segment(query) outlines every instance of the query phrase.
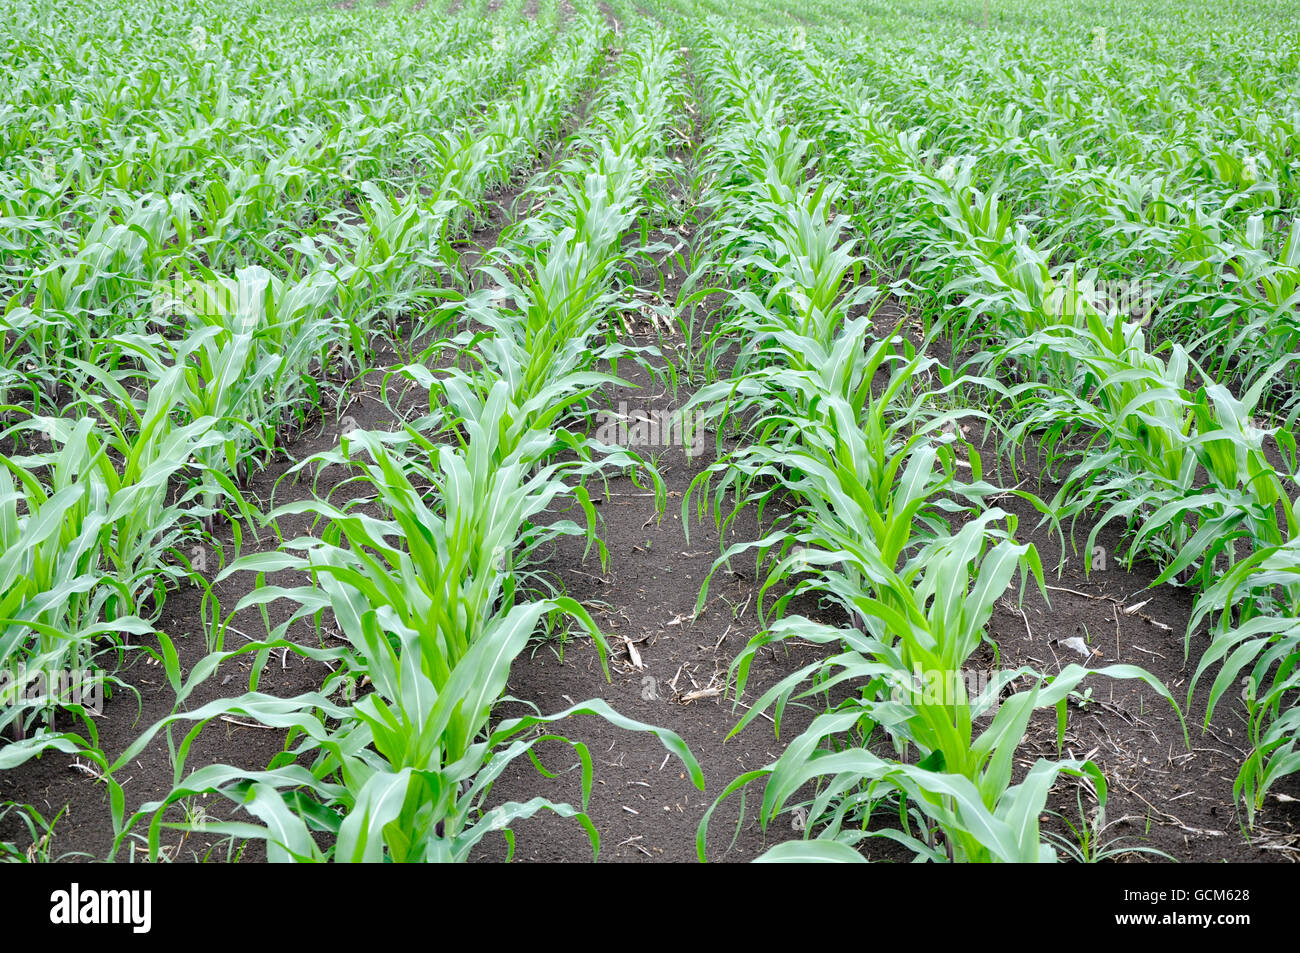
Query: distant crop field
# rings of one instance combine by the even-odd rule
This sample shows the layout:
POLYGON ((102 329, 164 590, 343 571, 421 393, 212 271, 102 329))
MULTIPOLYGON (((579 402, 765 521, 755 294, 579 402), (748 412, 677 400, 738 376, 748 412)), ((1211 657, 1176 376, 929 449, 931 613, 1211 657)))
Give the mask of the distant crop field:
POLYGON ((0 0, 0 861, 201 862, 727 861, 902 862, 1286 861, 1300 859, 1300 476, 1295 437, 1300 404, 1300 5, 1290 2, 584 0, 269 2, 262 0, 0 0))

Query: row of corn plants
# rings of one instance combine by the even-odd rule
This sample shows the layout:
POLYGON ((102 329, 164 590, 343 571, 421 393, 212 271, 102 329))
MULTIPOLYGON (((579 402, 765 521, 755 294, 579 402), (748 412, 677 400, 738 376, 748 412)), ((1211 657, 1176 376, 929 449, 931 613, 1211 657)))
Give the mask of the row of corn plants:
MULTIPOLYGON (((811 839, 774 847, 765 859, 861 860, 854 846, 875 835, 897 839, 926 860, 1054 860, 1055 851, 1038 827, 1050 790, 1062 774, 1083 777, 1104 806, 1106 781, 1091 761, 1041 759, 1015 784, 1012 759, 1036 709, 1055 706, 1063 731, 1066 698, 1089 672, 1073 665, 1050 679, 1026 668, 995 673, 986 692, 970 696, 959 676, 983 641, 994 604, 1017 576, 1044 584, 1035 549, 1015 541, 1015 517, 983 501, 998 490, 982 480, 977 452, 943 432, 955 413, 937 413, 919 383, 926 370, 948 379, 940 393, 954 392, 961 381, 932 359, 915 354, 898 338, 872 339, 869 309, 879 290, 863 283, 866 264, 845 234, 842 186, 819 164, 775 74, 752 52, 765 41, 717 25, 726 42, 703 55, 710 115, 727 133, 715 139, 706 174, 713 180, 709 267, 727 275, 732 308, 717 332, 740 342, 733 379, 706 386, 693 400, 711 420, 742 424, 742 446, 702 473, 682 507, 685 521, 695 494, 724 523, 742 507, 791 508, 766 538, 730 546, 717 565, 753 549, 767 569, 763 592, 781 583, 789 587, 763 615, 769 624, 734 663, 739 692, 758 648, 791 637, 840 647, 840 651, 789 676, 762 695, 732 733, 774 705, 778 729, 787 704, 842 688, 847 698, 815 718, 774 763, 733 780, 722 797, 764 781, 760 820, 766 827, 779 813, 807 807, 811 839), (836 627, 786 612, 791 598, 812 592, 841 608, 849 623, 836 627), (955 690, 937 697, 915 680, 936 676, 955 690), (882 812, 899 814, 902 829, 872 823, 882 812), (1022 677, 1030 686, 1001 700, 1004 689, 1022 677), (808 782, 816 782, 812 800, 799 803, 808 782)), ((1147 674, 1126 665, 1090 673, 1145 680, 1168 699, 1168 692, 1147 674)), ((700 854, 704 854, 710 811, 699 828, 700 854)))

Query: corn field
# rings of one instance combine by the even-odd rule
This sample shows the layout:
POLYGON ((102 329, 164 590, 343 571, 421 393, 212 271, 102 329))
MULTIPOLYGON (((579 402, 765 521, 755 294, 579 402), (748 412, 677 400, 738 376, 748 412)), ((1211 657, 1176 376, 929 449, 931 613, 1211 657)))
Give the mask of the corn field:
POLYGON ((0 861, 440 862, 540 860, 843 862, 1282 861, 1300 858, 1300 108, 1300 8, 1294 2, 949 0, 356 0, 0 0, 0 861))

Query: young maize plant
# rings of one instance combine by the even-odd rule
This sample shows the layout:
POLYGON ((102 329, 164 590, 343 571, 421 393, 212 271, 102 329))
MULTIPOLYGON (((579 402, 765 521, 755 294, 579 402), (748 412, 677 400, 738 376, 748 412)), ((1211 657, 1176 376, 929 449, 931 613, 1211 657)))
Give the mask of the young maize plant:
MULTIPOLYGON (((146 620, 161 610, 167 589, 190 575, 175 559, 205 513, 196 500, 203 488, 211 485, 250 522, 253 513, 223 471, 205 472, 201 460, 207 450, 220 447, 226 438, 214 418, 203 416, 184 426, 173 426, 172 415, 184 399, 183 367, 174 365, 150 386, 142 406, 107 372, 87 364, 83 370, 102 386, 102 393, 72 405, 86 413, 76 418, 36 417, 12 427, 2 436, 7 440, 26 436, 37 452, 2 458, 6 493, 4 599, 5 638, 0 648, 0 666, 20 660, 34 671, 83 669, 107 649, 121 649, 129 635, 152 632, 146 620)), ((5 707, 5 722, 33 714, 5 707)), ((20 735, 26 724, 14 722, 20 735)))
POLYGON ((1217 706, 1239 690, 1247 709, 1249 738, 1252 748, 1234 783, 1234 796, 1242 800, 1250 827, 1274 783, 1299 771, 1300 708, 1295 701, 1300 682, 1300 548, 1295 527, 1300 521, 1300 495, 1293 503, 1282 503, 1292 527, 1290 538, 1280 545, 1259 548, 1233 566, 1200 594, 1188 631, 1188 639, 1203 620, 1218 618, 1211 627, 1212 643, 1202 656, 1192 680, 1191 690, 1217 666, 1204 719, 1207 726, 1217 706))
MULTIPOLYGON (((736 507, 762 505, 779 493, 796 505, 765 540, 731 546, 716 565, 751 547, 774 554, 763 589, 795 580, 773 610, 778 617, 736 661, 737 689, 743 689, 754 653, 764 644, 790 637, 847 645, 840 654, 795 673, 765 693, 732 732, 775 703, 779 717, 800 684, 812 678, 811 697, 846 682, 861 692, 814 721, 773 764, 735 779, 719 800, 762 778, 767 780, 759 819, 766 826, 810 779, 824 779, 809 815, 820 829, 815 846, 784 847, 770 858, 845 860, 881 801, 897 799, 928 834, 887 832, 929 859, 1049 861, 1056 853, 1039 833, 1038 820, 1053 782, 1063 773, 1086 777, 1101 804, 1106 798, 1105 780, 1090 761, 1039 762, 1023 783, 1011 785, 1011 760, 1035 708, 1055 705, 1063 732, 1066 697, 1089 672, 1074 665, 1048 681, 1028 669, 997 673, 989 693, 972 700, 962 687, 940 698, 910 687, 914 673, 960 673, 982 641, 993 608, 1018 570, 1044 584, 1035 549, 1014 543, 1015 520, 996 507, 979 513, 993 487, 980 481, 979 457, 967 446, 974 483, 956 480, 957 458, 951 437, 940 433, 950 417, 896 403, 934 362, 894 355, 892 341, 870 342, 868 317, 849 319, 848 307, 862 302, 861 292, 841 290, 856 260, 841 238, 844 221, 829 216, 826 183, 813 186, 746 177, 780 168, 782 157, 806 153, 784 136, 743 136, 752 156, 729 167, 723 142, 718 177, 746 198, 742 202, 720 195, 718 204, 754 212, 741 226, 724 218, 713 227, 722 257, 736 272, 771 286, 765 298, 740 291, 725 330, 745 342, 734 380, 707 387, 695 398, 721 417, 751 415, 744 445, 695 481, 698 488, 716 474, 737 488, 736 507), (783 613, 789 600, 806 591, 822 592, 845 611, 853 626, 844 630, 783 613), (973 721, 998 702, 1000 690, 1021 676, 1033 684, 1004 703, 987 729, 976 735, 973 721), (862 742, 880 728, 893 740, 899 760, 883 759, 862 742), (759 232, 762 251, 733 256, 731 235, 759 232), (942 511, 978 513, 953 534, 942 511), (847 733, 853 740, 837 754, 820 748, 821 744, 847 733), (879 398, 871 389, 883 369, 890 378, 879 398), (917 763, 901 760, 914 745, 917 763)), ((755 109, 773 75, 731 53, 712 113, 776 125, 781 118, 755 109), (727 94, 754 99, 727 111, 727 94)), ((1156 679, 1133 667, 1113 666, 1093 674, 1143 679, 1173 703, 1156 679)), ((699 851, 703 858, 710 810, 699 828, 699 851)))
MULTIPOLYGON (((47 418, 25 426, 41 427, 58 449, 25 457, 0 457, 0 532, 4 544, 0 559, 0 664, 7 673, 22 667, 34 673, 87 672, 102 653, 124 647, 122 637, 153 631, 136 613, 138 595, 143 585, 151 585, 152 553, 139 551, 139 541, 115 525, 124 519, 129 525, 137 516, 123 512, 124 497, 112 495, 113 483, 102 478, 105 471, 117 476, 87 417, 71 426, 47 418), (104 552, 115 547, 120 536, 126 557, 144 556, 140 564, 123 564, 117 574, 105 565, 104 552)), ((52 692, 36 693, 0 707, 0 729, 10 727, 16 739, 23 740, 32 721, 40 720, 49 728, 60 700, 52 692)), ((148 544, 167 544, 167 526, 148 527, 148 544)), ((86 719, 79 702, 65 707, 86 719)), ((167 473, 151 474, 157 482, 165 481, 167 473)))

